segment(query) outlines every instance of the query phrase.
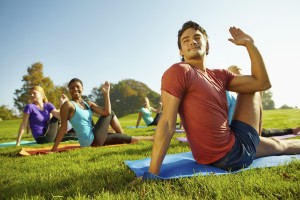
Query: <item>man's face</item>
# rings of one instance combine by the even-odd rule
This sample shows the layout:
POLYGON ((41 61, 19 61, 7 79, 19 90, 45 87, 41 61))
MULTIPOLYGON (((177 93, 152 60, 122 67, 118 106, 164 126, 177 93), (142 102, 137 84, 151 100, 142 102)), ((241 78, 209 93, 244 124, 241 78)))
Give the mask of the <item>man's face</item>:
POLYGON ((186 30, 185 30, 180 38, 181 46, 180 54, 184 57, 185 61, 187 61, 191 59, 200 58, 202 58, 205 54, 206 56, 207 41, 206 37, 198 30, 195 30, 194 28, 190 28, 186 30))

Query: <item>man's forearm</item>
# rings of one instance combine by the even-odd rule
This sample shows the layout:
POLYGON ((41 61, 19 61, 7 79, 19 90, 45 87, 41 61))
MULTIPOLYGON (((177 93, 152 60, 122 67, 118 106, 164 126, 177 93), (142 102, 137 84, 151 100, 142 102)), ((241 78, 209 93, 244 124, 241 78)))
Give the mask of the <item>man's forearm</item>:
POLYGON ((257 80, 261 82, 262 89, 267 89, 271 86, 266 68, 262 57, 261 54, 258 49, 254 44, 255 43, 251 43, 247 45, 246 46, 251 62, 251 73, 257 80))
POLYGON ((154 174, 158 174, 160 170, 161 165, 168 149, 172 137, 174 133, 174 129, 173 131, 168 128, 167 123, 166 125, 158 126, 155 135, 153 147, 152 151, 150 167, 149 168, 149 172, 153 173, 154 174))

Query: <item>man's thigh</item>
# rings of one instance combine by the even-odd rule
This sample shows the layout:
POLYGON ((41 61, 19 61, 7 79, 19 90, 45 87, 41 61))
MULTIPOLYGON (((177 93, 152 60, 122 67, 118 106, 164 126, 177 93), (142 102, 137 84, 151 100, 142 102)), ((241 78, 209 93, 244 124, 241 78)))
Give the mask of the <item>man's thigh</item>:
POLYGON ((238 120, 250 125, 251 126, 259 133, 260 133, 261 125, 262 105, 262 101, 260 92, 255 92, 257 93, 242 94, 238 94, 235 110, 233 117, 233 120, 238 120))

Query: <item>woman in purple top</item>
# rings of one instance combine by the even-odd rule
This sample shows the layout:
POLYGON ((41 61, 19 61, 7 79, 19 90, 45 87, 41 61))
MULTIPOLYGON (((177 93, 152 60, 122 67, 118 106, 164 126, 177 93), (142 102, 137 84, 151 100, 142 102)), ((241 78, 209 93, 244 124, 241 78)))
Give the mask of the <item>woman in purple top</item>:
MULTIPOLYGON (((58 119, 60 119, 60 111, 55 108, 53 104, 49 103, 43 88, 39 86, 34 86, 30 91, 31 103, 25 106, 23 116, 23 120, 20 126, 16 143, 16 147, 20 145, 21 138, 26 128, 29 120, 30 128, 33 136, 37 143, 40 144, 46 143, 53 142, 56 136, 58 129, 58 119)), ((62 95, 61 100, 61 105, 68 98, 64 95, 62 95)))

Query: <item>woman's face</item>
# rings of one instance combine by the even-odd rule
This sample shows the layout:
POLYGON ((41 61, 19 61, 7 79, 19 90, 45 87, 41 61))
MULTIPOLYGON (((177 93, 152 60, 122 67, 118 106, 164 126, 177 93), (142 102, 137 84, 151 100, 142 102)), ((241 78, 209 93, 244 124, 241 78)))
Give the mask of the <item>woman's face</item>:
POLYGON ((39 102, 37 101, 43 100, 43 96, 44 97, 42 93, 36 90, 31 90, 30 93, 30 95, 32 103, 39 102))
POLYGON ((69 91, 72 98, 72 99, 76 99, 80 98, 83 90, 83 88, 80 82, 76 81, 74 82, 72 82, 69 86, 69 91))
POLYGON ((146 97, 143 102, 143 105, 144 107, 148 107, 149 105, 149 101, 146 97))

